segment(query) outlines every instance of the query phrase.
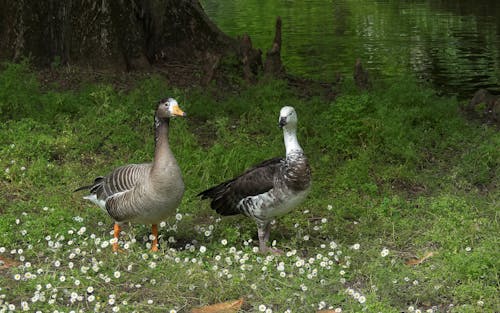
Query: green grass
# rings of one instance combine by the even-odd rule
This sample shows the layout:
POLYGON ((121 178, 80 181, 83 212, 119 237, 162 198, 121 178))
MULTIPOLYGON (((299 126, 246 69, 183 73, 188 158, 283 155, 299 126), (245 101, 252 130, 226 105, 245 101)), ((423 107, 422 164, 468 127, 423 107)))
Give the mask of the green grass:
POLYGON ((119 91, 108 85, 92 85, 71 91, 45 91, 27 65, 7 65, 0 74, 0 258, 18 261, 19 265, 0 270, 0 312, 19 310, 26 304, 29 311, 58 312, 118 311, 123 312, 188 312, 190 308, 245 297, 244 312, 257 312, 264 306, 273 312, 314 312, 320 308, 341 308, 343 312, 411 312, 411 307, 422 312, 494 312, 499 310, 498 223, 500 136, 496 130, 461 118, 458 100, 438 97, 434 92, 408 79, 377 87, 369 93, 357 93, 348 81, 341 96, 331 103, 318 98, 301 99, 281 81, 266 81, 215 101, 210 90, 180 90, 167 86, 159 76, 140 81, 131 91, 119 91), (149 226, 139 225, 125 226, 121 244, 126 253, 112 254, 110 246, 112 219, 71 191, 121 164, 150 161, 153 154, 152 117, 157 99, 168 96, 176 97, 189 118, 172 120, 170 144, 182 169, 187 190, 177 214, 160 226, 161 252, 152 254, 147 249, 149 226), (276 256, 256 254, 256 226, 247 217, 220 217, 194 195, 208 187, 230 177, 261 160, 283 154, 282 134, 276 123, 281 105, 294 105, 299 115, 299 140, 310 159, 314 181, 312 193, 299 208, 275 222, 270 237, 286 254, 276 256), (425 256, 429 251, 435 254, 418 266, 405 265, 406 260, 425 256))

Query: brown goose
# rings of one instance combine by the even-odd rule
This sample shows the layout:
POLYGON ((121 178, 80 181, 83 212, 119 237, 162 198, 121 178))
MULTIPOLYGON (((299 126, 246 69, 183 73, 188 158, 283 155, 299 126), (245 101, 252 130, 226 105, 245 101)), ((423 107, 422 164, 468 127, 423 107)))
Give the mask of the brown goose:
POLYGON ((297 121, 297 115, 293 107, 286 106, 281 109, 279 119, 279 126, 283 128, 286 157, 282 158, 278 157, 264 161, 232 179, 197 194, 203 199, 211 198, 211 208, 221 215, 231 215, 242 214, 255 220, 258 228, 259 248, 262 253, 269 251, 277 253, 282 251, 268 247, 267 242, 269 238, 271 221, 276 217, 285 214, 304 200, 310 190, 311 182, 311 174, 308 161, 296 137, 297 121))
POLYGON ((146 224, 152 224, 152 233, 154 237, 151 248, 152 252, 158 250, 158 233, 157 224, 175 211, 181 201, 184 191, 184 185, 180 169, 174 156, 169 146, 168 139, 169 121, 171 117, 180 116, 186 116, 175 99, 170 98, 160 100, 155 115, 155 146, 154 159, 152 163, 136 164, 131 164, 119 167, 114 170, 106 176, 97 177, 91 185, 80 187, 74 191, 90 190, 90 195, 84 197, 97 205, 111 216, 115 221, 113 251, 118 251, 118 239, 122 222, 134 222, 146 224))

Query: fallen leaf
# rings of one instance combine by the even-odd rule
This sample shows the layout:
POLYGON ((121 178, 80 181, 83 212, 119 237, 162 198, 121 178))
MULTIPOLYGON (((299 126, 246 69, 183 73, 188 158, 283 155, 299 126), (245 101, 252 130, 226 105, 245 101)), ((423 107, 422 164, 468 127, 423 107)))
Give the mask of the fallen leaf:
POLYGON ((322 310, 316 312, 318 313, 335 313, 335 310, 326 309, 328 310, 322 310))
POLYGON ((198 308, 194 308, 189 312, 192 313, 235 313, 239 311, 244 301, 242 297, 241 299, 210 305, 198 308))
POLYGON ((406 265, 408 265, 412 266, 417 265, 422 263, 434 255, 434 252, 429 252, 421 258, 419 259, 410 259, 405 262, 406 265))
POLYGON ((16 261, 17 260, 10 259, 3 257, 0 256, 0 270, 5 269, 9 269, 7 268, 14 267, 20 265, 20 262, 16 261))

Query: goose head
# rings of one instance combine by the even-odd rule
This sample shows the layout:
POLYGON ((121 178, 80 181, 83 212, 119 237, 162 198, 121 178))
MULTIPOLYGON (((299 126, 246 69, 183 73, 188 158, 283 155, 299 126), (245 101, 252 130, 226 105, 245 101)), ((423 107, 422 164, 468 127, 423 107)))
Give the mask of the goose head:
POLYGON ((278 124, 280 128, 289 129, 289 130, 294 129, 298 126, 297 125, 298 120, 296 112, 294 108, 290 106, 285 106, 281 109, 280 113, 279 120, 278 124))
POLYGON ((157 118, 162 119, 168 119, 172 117, 180 116, 181 117, 185 117, 186 115, 179 106, 176 100, 172 98, 168 98, 164 99, 161 99, 158 104, 158 107, 156 113, 157 118))

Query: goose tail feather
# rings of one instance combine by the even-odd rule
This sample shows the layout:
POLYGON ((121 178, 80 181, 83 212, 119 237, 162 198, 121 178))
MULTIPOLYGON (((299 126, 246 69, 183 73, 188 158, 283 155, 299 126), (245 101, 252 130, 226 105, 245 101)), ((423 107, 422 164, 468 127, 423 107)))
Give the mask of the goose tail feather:
POLYGON ((95 193, 97 187, 98 187, 102 184, 104 177, 102 176, 96 177, 92 185, 86 185, 78 188, 73 191, 74 192, 76 192, 84 190, 89 190, 92 192, 90 193, 95 193))
POLYGON ((227 194, 229 186, 232 181, 228 181, 210 188, 197 194, 198 197, 201 197, 201 199, 210 199, 211 201, 210 205, 213 210, 220 214, 224 216, 240 214, 239 210, 236 209, 235 204, 231 199, 230 195, 227 194))
POLYGON ((225 188, 227 183, 226 182, 221 184, 220 184, 210 188, 206 190, 201 192, 196 195, 197 197, 201 197, 201 199, 206 199, 210 198, 213 199, 217 197, 217 195, 221 194, 222 190, 223 192, 225 188))
POLYGON ((88 190, 95 185, 93 185, 92 183, 92 185, 88 185, 80 187, 72 191, 75 192, 76 192, 84 190, 88 190))

